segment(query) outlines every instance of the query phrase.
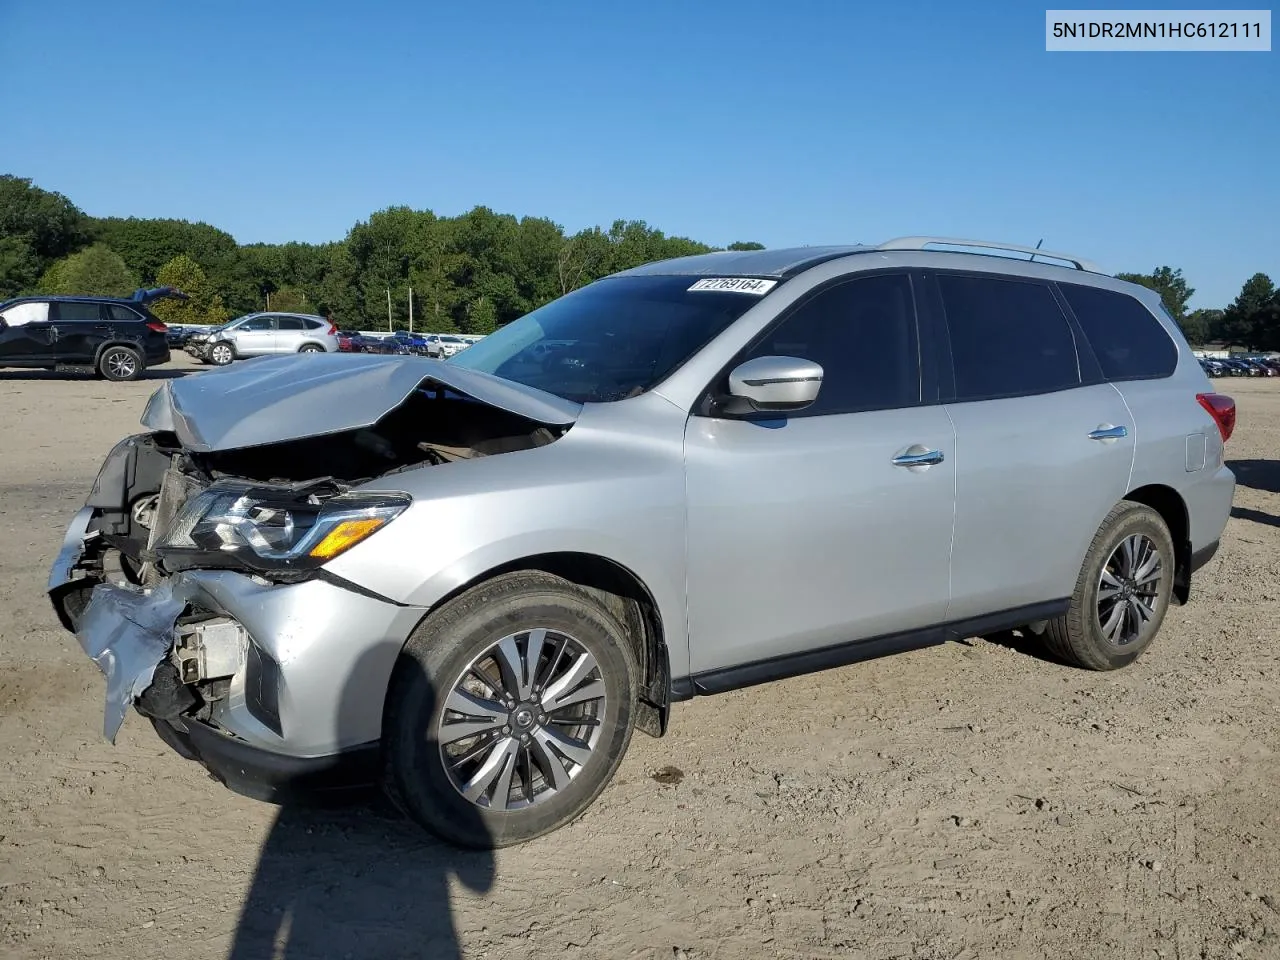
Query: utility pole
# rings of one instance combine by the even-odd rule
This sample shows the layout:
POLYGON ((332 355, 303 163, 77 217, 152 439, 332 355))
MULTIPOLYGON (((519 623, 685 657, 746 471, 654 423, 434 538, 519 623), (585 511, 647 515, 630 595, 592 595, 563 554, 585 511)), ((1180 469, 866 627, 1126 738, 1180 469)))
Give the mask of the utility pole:
POLYGON ((392 333, 392 301, 390 288, 388 287, 386 291, 387 292, 388 314, 388 331, 392 333))
POLYGON ((413 294, 412 287, 409 287, 408 302, 409 332, 412 336, 413 330, 413 294))

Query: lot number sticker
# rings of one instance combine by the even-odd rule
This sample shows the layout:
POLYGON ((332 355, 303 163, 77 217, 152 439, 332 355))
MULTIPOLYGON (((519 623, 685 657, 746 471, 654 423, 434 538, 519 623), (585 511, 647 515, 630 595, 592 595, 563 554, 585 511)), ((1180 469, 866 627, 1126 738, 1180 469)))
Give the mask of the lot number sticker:
POLYGON ((765 294, 776 285, 778 281, 739 277, 737 278, 708 278, 697 281, 689 288, 689 292, 702 291, 727 291, 747 293, 759 296, 765 294))

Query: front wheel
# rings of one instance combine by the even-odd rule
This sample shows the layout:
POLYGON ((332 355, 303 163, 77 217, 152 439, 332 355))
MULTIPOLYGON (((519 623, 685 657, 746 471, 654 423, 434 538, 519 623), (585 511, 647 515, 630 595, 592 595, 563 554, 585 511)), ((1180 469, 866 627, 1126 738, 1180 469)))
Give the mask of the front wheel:
POLYGON ((442 838, 461 846, 485 849, 520 843, 555 830, 581 815, 611 780, 630 742, 639 671, 623 625, 594 595, 561 578, 538 572, 520 572, 497 577, 450 601, 415 630, 401 655, 389 691, 384 735, 390 792, 412 818, 442 838))
POLYGON ((1066 662, 1092 670, 1113 670, 1129 665, 1152 643, 1161 625, 1171 599, 1175 566, 1174 543, 1161 514, 1146 505, 1123 500, 1110 511, 1089 548, 1066 614, 1049 623, 1043 638, 1051 651, 1066 662))
POLYGON ((100 376, 110 381, 119 382, 136 380, 141 374, 144 368, 144 362, 138 351, 130 347, 122 346, 111 346, 104 350, 99 357, 96 369, 100 376))
POLYGON ((234 350, 230 344, 225 342, 220 342, 210 347, 209 358, 214 365, 223 366, 232 363, 235 357, 234 350))

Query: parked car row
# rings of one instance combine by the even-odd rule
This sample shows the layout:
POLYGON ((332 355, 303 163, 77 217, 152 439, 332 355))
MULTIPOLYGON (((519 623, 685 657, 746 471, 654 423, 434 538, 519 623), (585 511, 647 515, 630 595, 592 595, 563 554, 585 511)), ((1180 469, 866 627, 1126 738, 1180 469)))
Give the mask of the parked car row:
POLYGON ((1242 356, 1227 358, 1199 358, 1200 366, 1210 377, 1239 376, 1273 376, 1280 375, 1280 358, 1252 356, 1242 356))
POLYGON ((401 329, 391 334, 382 336, 362 334, 356 331, 338 331, 339 344, 338 348, 341 352, 413 355, 447 358, 455 354, 482 338, 477 335, 449 334, 415 334, 401 329))

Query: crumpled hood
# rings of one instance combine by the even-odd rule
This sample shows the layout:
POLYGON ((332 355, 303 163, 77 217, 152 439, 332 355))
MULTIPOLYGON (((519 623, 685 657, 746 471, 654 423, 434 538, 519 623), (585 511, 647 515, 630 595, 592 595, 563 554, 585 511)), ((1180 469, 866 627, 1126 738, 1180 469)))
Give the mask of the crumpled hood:
POLYGON ((174 431, 184 446, 198 453, 250 447, 368 427, 396 407, 427 380, 436 382, 489 405, 549 425, 571 425, 581 412, 581 404, 520 384, 430 358, 406 356, 327 353, 255 358, 167 382, 152 395, 142 416, 141 424, 153 430, 174 431))

